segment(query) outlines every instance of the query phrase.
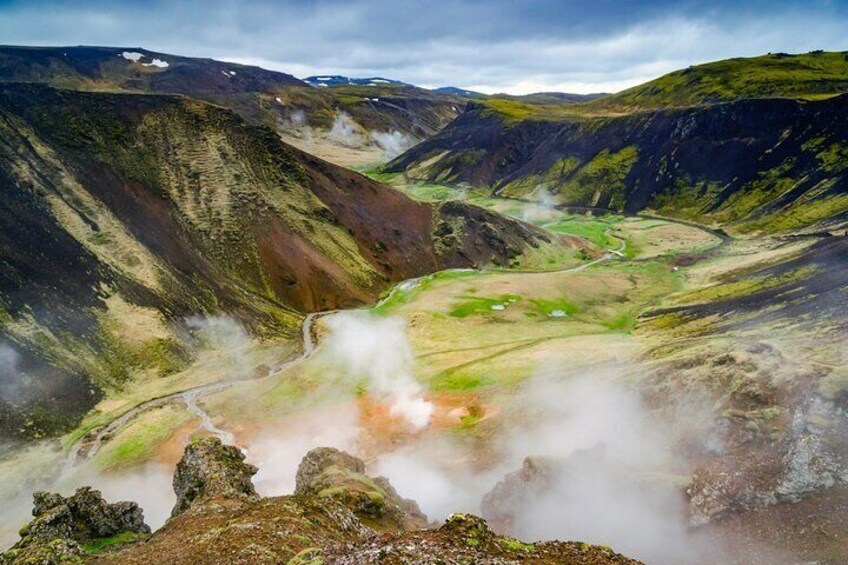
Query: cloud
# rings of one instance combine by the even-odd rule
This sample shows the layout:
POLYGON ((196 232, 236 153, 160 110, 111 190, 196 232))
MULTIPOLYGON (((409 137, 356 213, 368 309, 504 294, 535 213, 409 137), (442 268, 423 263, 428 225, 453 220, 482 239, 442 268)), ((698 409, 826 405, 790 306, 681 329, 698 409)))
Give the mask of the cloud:
POLYGON ((844 3, 816 0, 800 5, 796 2, 670 2, 605 1, 585 2, 545 0, 512 1, 444 0, 428 3, 380 0, 297 2, 293 0, 244 4, 225 0, 150 3, 86 1, 73 3, 39 0, 26 2, 16 1, 0 4, 0 31, 6 44, 87 44, 139 46, 158 51, 247 62, 298 75, 340 73, 356 76, 380 75, 428 86, 451 84, 483 91, 519 93, 548 90, 587 92, 619 90, 680 67, 726 57, 755 55, 774 51, 799 52, 819 48, 835 50, 848 48, 844 30, 848 21, 848 8, 844 3))

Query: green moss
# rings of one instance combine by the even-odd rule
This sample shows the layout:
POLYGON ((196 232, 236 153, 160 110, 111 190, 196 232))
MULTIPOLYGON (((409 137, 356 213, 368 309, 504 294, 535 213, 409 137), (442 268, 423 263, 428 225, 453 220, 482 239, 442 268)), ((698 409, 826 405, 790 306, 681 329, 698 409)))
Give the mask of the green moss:
POLYGON ((543 224, 544 228, 550 231, 582 238, 592 243, 598 247, 606 249, 619 247, 618 240, 609 234, 612 225, 623 218, 619 216, 610 216, 598 217, 567 214, 555 222, 543 224))
POLYGON ((451 391, 456 392, 473 390, 481 387, 483 383, 483 379, 478 375, 459 370, 457 371, 446 371, 437 375, 431 379, 429 384, 431 389, 435 391, 451 391))
POLYGON ((537 551, 536 550, 535 544, 522 542, 514 538, 504 538, 501 543, 507 549, 511 551, 517 551, 529 553, 537 551))
POLYGON ((688 106, 744 98, 769 98, 778 97, 804 99, 818 99, 848 91, 848 60, 843 52, 811 52, 797 55, 773 54, 751 58, 736 58, 699 65, 673 72, 657 79, 614 95, 586 104, 593 109, 652 108, 675 106, 688 106))
POLYGON ((146 538, 146 535, 132 532, 122 532, 109 537, 96 539, 83 545, 84 552, 89 555, 96 555, 108 549, 112 549, 119 546, 135 542, 146 538))
POLYGON ((286 565, 324 565, 323 553, 323 549, 312 547, 314 548, 306 548, 298 553, 288 561, 286 565))
POLYGON ((463 318, 470 316, 486 316, 504 310, 521 299, 520 295, 510 294, 498 295, 500 296, 490 297, 462 296, 463 302, 453 306, 449 313, 450 317, 463 318))
POLYGON ((636 325, 636 312, 628 311, 619 314, 602 322, 604 326, 613 331, 630 331, 634 329, 636 325))
POLYGON ((678 301, 684 303, 706 303, 746 296, 754 293, 772 289, 809 277, 815 273, 815 267, 810 266, 797 269, 787 273, 747 278, 717 285, 693 291, 679 296, 678 301))
POLYGON ((563 204, 578 206, 598 206, 615 210, 623 209, 627 195, 625 181, 638 157, 638 152, 635 146, 629 146, 615 152, 605 149, 597 154, 586 164, 578 168, 564 179, 556 190, 558 201, 563 204))
POLYGON ((160 445, 181 425, 188 420, 189 416, 186 412, 179 412, 166 408, 146 414, 143 420, 137 420, 104 446, 99 455, 99 462, 104 468, 111 469, 123 468, 149 459, 160 445))
POLYGON ((533 313, 547 317, 560 317, 559 314, 567 316, 572 316, 578 313, 580 309, 574 302, 567 298, 560 298, 551 300, 541 299, 532 299, 529 301, 533 308, 533 313))

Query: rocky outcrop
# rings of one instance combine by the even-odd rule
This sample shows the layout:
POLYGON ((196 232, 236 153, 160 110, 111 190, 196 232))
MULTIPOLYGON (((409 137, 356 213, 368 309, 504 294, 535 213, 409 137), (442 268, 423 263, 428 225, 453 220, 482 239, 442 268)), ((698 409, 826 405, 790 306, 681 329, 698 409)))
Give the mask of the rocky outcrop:
POLYGON ((145 524, 142 511, 135 502, 107 503, 98 491, 85 487, 77 490, 75 494, 67 499, 56 493, 38 492, 34 494, 33 521, 21 530, 21 540, 0 558, 0 563, 5 565, 37 563, 47 565, 53 564, 80 563, 85 553, 83 547, 88 543, 122 534, 147 535, 151 529, 145 524))
POLYGON ((481 504, 481 511, 483 516, 497 532, 509 532, 513 530, 516 518, 516 513, 529 504, 538 496, 553 485, 558 466, 553 460, 543 457, 526 457, 521 469, 507 475, 499 482, 484 497, 481 504))
POLYGON ((316 448, 308 453, 301 462, 297 473, 295 494, 335 500, 348 508, 368 524, 378 529, 391 530, 411 530, 426 527, 429 521, 414 501, 403 499, 384 477, 372 478, 365 474, 365 465, 363 461, 351 455, 333 448, 316 448))
POLYGON ((177 465, 173 480, 173 485, 177 500, 171 515, 176 516, 186 511, 195 503, 204 499, 217 498, 240 500, 256 500, 258 496, 250 479, 259 470, 254 466, 244 462, 245 456, 237 447, 223 444, 218 437, 207 437, 195 441, 188 445, 181 460, 177 465))
POLYGON ((848 483, 848 462, 834 445, 848 430, 848 415, 832 402, 815 397, 796 409, 793 416, 787 439, 773 444, 745 445, 707 462, 696 469, 687 492, 690 498, 690 521, 693 526, 701 526, 730 512, 741 512, 763 508, 783 502, 793 503, 810 494, 824 491, 838 483, 848 483))
POLYGON ((317 448, 306 455, 298 469, 295 495, 264 499, 256 495, 250 480, 256 470, 235 447, 222 445, 216 437, 190 443, 176 470, 173 483, 178 500, 172 519, 150 537, 139 507, 133 503, 106 504, 97 492, 84 487, 68 500, 56 494, 38 493, 35 497, 35 520, 22 531, 22 540, 0 558, 0 565, 149 565, 154 562, 175 565, 233 564, 254 565, 454 564, 499 565, 515 564, 632 565, 639 564, 607 548, 576 542, 550 542, 528 543, 495 534, 482 518, 465 514, 453 514, 439 529, 426 529, 427 521, 414 502, 401 499, 385 478, 368 478, 362 460, 333 448, 317 448))

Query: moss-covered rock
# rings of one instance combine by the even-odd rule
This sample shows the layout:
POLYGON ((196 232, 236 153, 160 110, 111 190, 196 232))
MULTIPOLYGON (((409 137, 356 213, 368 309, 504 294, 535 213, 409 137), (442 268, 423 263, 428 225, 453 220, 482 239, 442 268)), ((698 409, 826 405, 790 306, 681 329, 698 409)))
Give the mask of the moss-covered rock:
POLYGON ((427 527, 428 521, 414 501, 402 499, 385 477, 372 478, 366 475, 364 461, 334 448, 316 448, 308 453, 301 462, 297 474, 295 494, 314 496, 323 499, 331 499, 347 507, 369 525, 382 530, 407 530, 427 527))
POLYGON ((178 497, 171 516, 176 516, 184 512, 197 502, 216 497, 238 500, 256 500, 258 496, 251 481, 252 476, 257 472, 257 468, 244 462, 245 456, 237 447, 224 445, 218 437, 206 437, 195 441, 188 445, 176 469, 173 480, 174 491, 178 497))

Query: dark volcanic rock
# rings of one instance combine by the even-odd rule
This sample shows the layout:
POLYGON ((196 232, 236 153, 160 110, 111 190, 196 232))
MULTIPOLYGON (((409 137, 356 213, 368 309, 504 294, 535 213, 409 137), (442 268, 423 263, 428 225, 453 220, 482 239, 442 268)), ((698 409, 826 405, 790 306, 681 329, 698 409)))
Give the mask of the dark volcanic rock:
POLYGON ((145 524, 141 508, 134 502, 107 503, 98 491, 85 487, 77 490, 75 494, 67 499, 56 493, 38 492, 34 494, 33 521, 21 530, 21 540, 0 558, 0 564, 43 564, 80 563, 84 554, 82 544, 124 533, 145 535, 150 533, 150 528, 145 524))
POLYGON ((517 512, 524 508, 543 492, 552 486, 559 468, 556 462, 544 457, 526 457, 521 469, 507 475, 499 482, 484 497, 481 504, 481 511, 484 518, 492 524, 496 531, 503 532, 509 532, 513 530, 517 512))
POLYGON ((693 526, 700 526, 729 513, 760 509, 783 502, 795 503, 807 496, 824 491, 838 484, 848 484, 848 461, 837 446, 848 431, 848 414, 828 401, 814 397, 801 407, 796 408, 787 438, 780 442, 752 445, 740 445, 729 453, 707 461, 696 469, 687 492, 690 498, 690 521, 693 526))
POLYGON ((171 516, 176 516, 185 511, 197 501, 206 498, 217 497, 231 499, 256 500, 258 496, 251 481, 252 476, 257 472, 257 468, 244 462, 245 455, 236 447, 223 444, 217 437, 206 437, 198 440, 188 445, 182 458, 178 464, 173 479, 173 485, 177 500, 171 516))

